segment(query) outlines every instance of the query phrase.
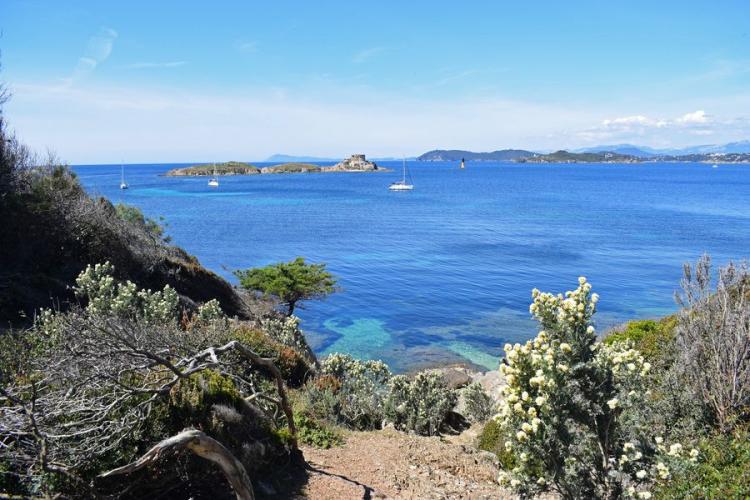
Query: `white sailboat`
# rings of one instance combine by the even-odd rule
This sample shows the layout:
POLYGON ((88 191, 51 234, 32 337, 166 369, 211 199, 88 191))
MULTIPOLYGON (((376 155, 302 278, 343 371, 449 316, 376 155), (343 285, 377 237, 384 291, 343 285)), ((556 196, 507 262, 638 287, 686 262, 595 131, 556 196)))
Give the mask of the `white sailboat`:
POLYGON ((125 182, 124 175, 124 166, 121 162, 121 181, 119 187, 122 190, 128 189, 129 185, 125 182))
POLYGON ((404 158, 403 163, 403 171, 402 180, 397 182, 392 183, 389 187, 389 190, 394 191, 409 191, 413 190, 414 186, 406 182, 406 164, 404 158))
POLYGON ((215 168, 215 163, 214 165, 213 175, 212 177, 208 182, 208 186, 211 187, 218 187, 219 183, 215 168))

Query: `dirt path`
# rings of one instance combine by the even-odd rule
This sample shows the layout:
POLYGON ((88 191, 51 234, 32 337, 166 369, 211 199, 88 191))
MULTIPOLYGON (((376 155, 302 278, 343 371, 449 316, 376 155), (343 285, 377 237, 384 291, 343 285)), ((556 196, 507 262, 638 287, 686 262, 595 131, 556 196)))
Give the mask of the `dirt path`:
POLYGON ((308 480, 301 492, 307 498, 318 499, 400 498, 405 499, 429 499, 452 498, 489 499, 515 498, 496 483, 497 469, 493 454, 475 450, 471 446, 443 441, 437 438, 411 436, 391 430, 370 432, 355 432, 348 434, 345 446, 327 449, 303 448, 303 452, 308 464, 308 480))

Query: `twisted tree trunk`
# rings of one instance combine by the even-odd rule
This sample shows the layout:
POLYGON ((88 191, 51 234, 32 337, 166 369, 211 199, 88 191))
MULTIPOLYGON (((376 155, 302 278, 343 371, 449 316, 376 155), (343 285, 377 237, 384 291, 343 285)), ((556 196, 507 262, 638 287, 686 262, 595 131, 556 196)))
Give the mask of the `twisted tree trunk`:
POLYGON ((213 462, 220 467, 235 492, 237 500, 255 500, 251 481, 242 463, 225 447, 219 442, 199 430, 186 430, 177 435, 166 439, 153 447, 135 462, 112 470, 100 475, 100 479, 117 475, 128 474, 153 464, 165 453, 186 449, 199 456, 213 462))

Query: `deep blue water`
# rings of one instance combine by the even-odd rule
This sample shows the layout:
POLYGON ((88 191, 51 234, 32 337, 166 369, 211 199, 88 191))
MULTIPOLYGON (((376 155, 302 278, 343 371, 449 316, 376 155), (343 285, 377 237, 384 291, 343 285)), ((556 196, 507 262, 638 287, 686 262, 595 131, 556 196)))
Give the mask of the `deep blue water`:
POLYGON ((222 177, 219 189, 208 189, 205 178, 170 178, 161 176, 171 165, 126 165, 129 191, 118 190, 120 165, 74 167, 89 192, 138 206, 150 217, 164 216, 174 243, 197 256, 204 265, 233 281, 230 270, 253 267, 301 256, 313 262, 324 262, 340 278, 341 292, 298 311, 316 352, 347 351, 361 357, 382 358, 400 371, 434 363, 470 361, 488 367, 495 366, 504 342, 525 340, 537 332, 528 315, 531 288, 557 292, 575 288, 578 275, 587 276, 601 297, 598 319, 600 329, 628 319, 660 316, 675 310, 673 293, 678 286, 683 262, 696 260, 703 252, 709 252, 717 264, 748 257, 750 246, 750 166, 722 165, 716 169, 704 164, 626 164, 528 165, 508 163, 471 163, 461 172, 454 163, 409 163, 416 190, 407 193, 389 192, 386 185, 400 177, 399 173, 307 174, 222 177))

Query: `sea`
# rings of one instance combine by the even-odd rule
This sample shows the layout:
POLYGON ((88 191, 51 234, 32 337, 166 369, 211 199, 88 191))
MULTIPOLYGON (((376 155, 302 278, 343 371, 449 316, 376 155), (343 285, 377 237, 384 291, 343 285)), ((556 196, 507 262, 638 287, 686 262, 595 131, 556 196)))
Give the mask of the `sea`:
POLYGON ((149 218, 163 218, 173 242, 198 258, 203 265, 236 284, 233 271, 304 257, 308 262, 323 263, 338 279, 340 290, 323 300, 307 302, 297 311, 308 339, 318 355, 342 351, 363 359, 383 359, 399 372, 452 363, 465 363, 481 369, 497 368, 504 343, 524 342, 539 331, 528 310, 533 288, 557 293, 575 289, 578 276, 586 276, 601 298, 595 320, 599 333, 631 319, 657 318, 677 311, 673 293, 678 290, 684 263, 693 263, 706 252, 717 266, 747 258, 750 251, 750 165, 712 165, 695 163, 567 164, 468 163, 465 170, 450 162, 407 162, 414 187, 412 192, 390 192, 387 185, 401 178, 401 162, 381 162, 392 172, 366 173, 287 174, 220 177, 220 187, 209 188, 205 177, 164 177, 165 171, 185 164, 136 164, 123 167, 129 190, 119 190, 120 165, 73 166, 88 193, 139 207, 149 218))

